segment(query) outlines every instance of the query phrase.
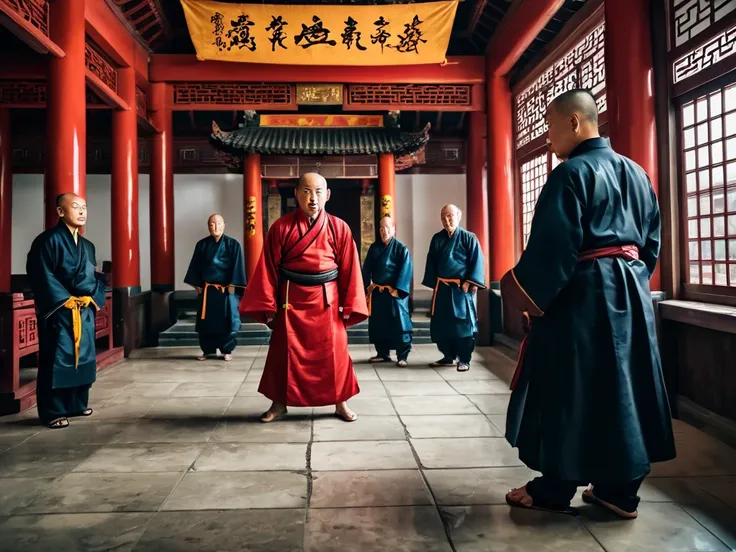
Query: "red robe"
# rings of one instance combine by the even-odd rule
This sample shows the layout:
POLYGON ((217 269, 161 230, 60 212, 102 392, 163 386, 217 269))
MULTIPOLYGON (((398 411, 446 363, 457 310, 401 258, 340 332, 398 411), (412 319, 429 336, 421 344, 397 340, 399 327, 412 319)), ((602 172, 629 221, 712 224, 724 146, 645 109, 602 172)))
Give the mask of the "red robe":
POLYGON ((268 315, 276 315, 272 325, 273 332, 259 391, 273 401, 290 406, 325 406, 345 401, 360 392, 348 349, 347 328, 366 319, 368 315, 358 253, 348 224, 322 210, 310 230, 305 213, 301 209, 278 219, 268 232, 261 256, 240 305, 241 314, 265 324, 268 315), (304 286, 279 279, 279 267, 302 273, 318 273, 338 269, 338 279, 322 285, 304 286))

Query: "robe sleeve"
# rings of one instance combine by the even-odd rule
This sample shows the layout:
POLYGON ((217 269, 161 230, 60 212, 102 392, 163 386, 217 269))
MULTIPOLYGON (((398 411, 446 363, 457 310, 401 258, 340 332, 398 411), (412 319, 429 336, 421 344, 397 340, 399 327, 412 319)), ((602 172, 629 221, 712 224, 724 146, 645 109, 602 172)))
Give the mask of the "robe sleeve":
POLYGON ((336 236, 338 242, 338 285, 339 295, 346 327, 355 325, 368 318, 367 304, 360 267, 360 261, 356 245, 346 223, 338 226, 336 236))
MULTIPOLYGON (((232 242, 233 254, 232 256, 234 260, 231 277, 230 278, 230 283, 236 286, 246 286, 246 278, 243 253, 241 245, 238 241, 233 239, 232 242)), ((242 297, 244 290, 242 287, 235 287, 235 294, 242 297)))
POLYGON ((554 171, 545 185, 539 197, 531 227, 531 231, 527 247, 518 263, 502 281, 502 294, 512 307, 536 316, 542 315, 570 279, 576 268, 583 235, 581 222, 583 206, 574 189, 582 189, 578 174, 570 170, 563 163, 554 171), (519 304, 514 298, 521 298, 525 304, 519 304))
POLYGON ((435 266, 435 247, 436 239, 434 236, 430 243, 427 255, 425 269, 424 277, 422 281, 422 285, 434 289, 437 282, 437 278, 435 266))
POLYGON ((396 260, 399 267, 399 270, 397 275, 395 288, 402 299, 409 296, 411 289, 411 283, 413 276, 413 263, 408 248, 403 247, 400 252, 396 260))
POLYGON ((51 239, 34 242, 28 254, 26 268, 30 286, 34 296, 34 300, 37 313, 44 318, 50 316, 70 298, 71 294, 61 282, 54 276, 54 270, 60 260, 51 239))
MULTIPOLYGON (((94 282, 88 294, 92 299, 99 309, 104 306, 106 300, 107 284, 104 274, 94 271, 94 282)), ((90 242, 86 242, 89 249, 90 262, 96 267, 96 250, 94 245, 90 242)))
POLYGON ((201 242, 197 242, 195 249, 184 279, 185 283, 194 287, 203 287, 204 284, 202 276, 201 265, 201 242))
POLYGON ((372 279, 371 278, 372 276, 373 260, 374 244, 372 244, 369 249, 365 260, 362 269, 363 284, 366 289, 371 283, 372 279))
POLYGON ((278 309, 279 291, 277 260, 281 258, 281 249, 280 224, 275 224, 267 233, 265 243, 250 282, 244 293, 239 306, 239 310, 241 314, 262 323, 266 323, 269 316, 274 317, 278 309))
POLYGON ((652 211, 647 234, 644 246, 640 252, 641 260, 646 264, 649 274, 649 278, 654 273, 659 255, 660 247, 661 220, 660 212, 657 199, 653 189, 649 182, 652 205, 652 211))
POLYGON ((485 277, 484 256, 476 236, 472 233, 468 233, 468 250, 466 266, 466 271, 463 280, 472 284, 480 288, 485 289, 485 277))

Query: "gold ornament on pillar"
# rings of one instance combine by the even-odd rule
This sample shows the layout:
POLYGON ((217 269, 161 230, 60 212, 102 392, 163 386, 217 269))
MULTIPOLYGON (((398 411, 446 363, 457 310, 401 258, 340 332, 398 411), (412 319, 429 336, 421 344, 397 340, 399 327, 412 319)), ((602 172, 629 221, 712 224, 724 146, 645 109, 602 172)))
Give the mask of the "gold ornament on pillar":
POLYGON ((382 195, 380 201, 380 218, 387 217, 385 216, 392 217, 392 195, 382 195))
POLYGON ((256 233, 256 197, 252 196, 247 197, 247 202, 245 212, 245 232, 246 236, 254 237, 256 233))

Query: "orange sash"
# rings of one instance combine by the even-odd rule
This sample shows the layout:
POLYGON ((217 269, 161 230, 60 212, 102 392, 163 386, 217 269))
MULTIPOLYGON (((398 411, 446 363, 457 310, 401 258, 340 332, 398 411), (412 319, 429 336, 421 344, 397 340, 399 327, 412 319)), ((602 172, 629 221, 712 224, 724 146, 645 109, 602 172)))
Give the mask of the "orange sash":
POLYGON ((226 285, 220 284, 216 284, 205 282, 205 286, 203 292, 203 297, 202 310, 201 314, 200 319, 204 320, 206 317, 207 296, 208 288, 213 287, 219 291, 225 294, 229 287, 240 288, 245 289, 246 286, 232 284, 226 285))
POLYGON ((463 284, 460 279, 448 279, 437 277, 436 284, 433 293, 430 315, 434 316, 435 307, 435 303, 439 288, 440 284, 442 283, 449 286, 453 283, 459 287, 463 284))
POLYGON ((366 291, 366 295, 368 311, 369 317, 372 313, 372 292, 377 289, 379 292, 388 291, 392 296, 397 296, 396 289, 389 285, 381 285, 373 283, 368 286, 366 291))

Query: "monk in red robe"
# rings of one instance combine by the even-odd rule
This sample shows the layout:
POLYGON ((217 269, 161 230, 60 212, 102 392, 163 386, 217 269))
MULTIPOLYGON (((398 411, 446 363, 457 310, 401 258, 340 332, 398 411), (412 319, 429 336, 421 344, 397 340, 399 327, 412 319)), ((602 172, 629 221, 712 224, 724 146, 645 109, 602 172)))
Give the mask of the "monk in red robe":
POLYGON ((286 414, 288 406, 306 407, 336 404, 336 415, 346 421, 353 422, 358 418, 347 406, 347 400, 360 391, 348 349, 347 328, 366 319, 368 314, 358 252, 349 227, 344 221, 325 212, 324 207, 330 196, 325 178, 315 173, 306 173, 300 179, 295 192, 300 208, 278 219, 268 231, 261 256, 240 305, 241 314, 269 325, 273 332, 259 391, 274 402, 261 418, 261 422, 270 422, 286 414))

